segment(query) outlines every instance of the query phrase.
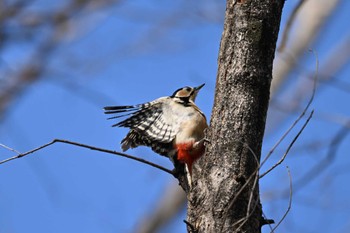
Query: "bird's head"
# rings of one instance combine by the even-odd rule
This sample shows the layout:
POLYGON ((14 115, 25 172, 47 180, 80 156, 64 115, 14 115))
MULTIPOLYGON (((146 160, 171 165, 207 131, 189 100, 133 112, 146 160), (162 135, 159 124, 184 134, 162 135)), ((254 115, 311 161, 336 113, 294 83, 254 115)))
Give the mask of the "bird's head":
POLYGON ((194 102, 197 95, 199 91, 205 84, 203 84, 197 87, 188 87, 188 86, 180 88, 174 92, 172 96, 171 97, 175 98, 186 99, 190 100, 194 102))

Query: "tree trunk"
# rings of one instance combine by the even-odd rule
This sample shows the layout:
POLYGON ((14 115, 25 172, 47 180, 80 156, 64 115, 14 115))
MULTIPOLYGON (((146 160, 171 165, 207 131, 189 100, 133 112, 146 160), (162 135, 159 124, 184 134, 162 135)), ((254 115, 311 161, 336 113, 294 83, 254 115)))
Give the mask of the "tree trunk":
POLYGON ((224 28, 219 53, 215 100, 211 119, 210 128, 207 134, 208 143, 206 153, 195 165, 192 180, 192 189, 187 193, 188 199, 188 209, 187 226, 188 232, 204 232, 208 233, 227 232, 260 232, 263 224, 262 211, 259 196, 258 173, 262 141, 265 127, 265 122, 269 99, 269 92, 272 76, 272 66, 282 10, 284 4, 284 0, 228 0, 227 2, 224 28))

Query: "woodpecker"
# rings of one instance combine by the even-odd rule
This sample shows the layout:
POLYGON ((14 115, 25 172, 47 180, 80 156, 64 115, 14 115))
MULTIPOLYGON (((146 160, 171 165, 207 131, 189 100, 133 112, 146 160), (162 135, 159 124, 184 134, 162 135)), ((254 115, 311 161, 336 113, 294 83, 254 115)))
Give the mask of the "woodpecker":
POLYGON ((190 175, 192 174, 192 166, 195 161, 204 154, 205 149, 204 144, 204 130, 208 127, 206 118, 202 111, 198 108, 194 102, 199 91, 205 84, 195 87, 182 87, 175 91, 171 96, 159 98, 153 101, 141 104, 126 106, 108 106, 104 108, 106 114, 116 114, 108 119, 112 119, 129 116, 129 117, 111 126, 131 128, 121 143, 121 147, 123 151, 140 146, 148 146, 155 152, 161 155, 169 157, 175 165, 176 160, 186 165, 190 175))

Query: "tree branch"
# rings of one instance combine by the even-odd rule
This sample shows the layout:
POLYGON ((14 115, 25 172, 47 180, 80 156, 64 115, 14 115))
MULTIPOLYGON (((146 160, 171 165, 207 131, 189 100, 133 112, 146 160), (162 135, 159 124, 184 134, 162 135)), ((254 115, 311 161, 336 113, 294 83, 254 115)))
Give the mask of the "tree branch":
POLYGON ((170 170, 159 165, 146 160, 134 156, 119 152, 111 150, 88 145, 80 143, 67 140, 59 139, 54 139, 54 140, 48 143, 42 145, 32 150, 28 151, 24 153, 20 153, 9 147, 2 144, 0 144, 3 147, 7 149, 15 152, 19 154, 17 155, 1 161, 0 160, 0 164, 2 164, 28 155, 43 149, 53 144, 57 143, 61 143, 68 144, 93 150, 116 155, 130 159, 143 163, 156 168, 174 176, 174 172, 170 170))
MULTIPOLYGON (((312 92, 311 96, 307 104, 302 112, 299 116, 277 142, 269 152, 262 162, 261 161, 260 167, 265 163, 275 150, 286 137, 302 118, 306 113, 311 105, 314 99, 316 92, 316 88, 318 79, 319 61, 317 53, 312 50, 309 50, 314 54, 316 61, 316 65, 315 69, 316 69, 313 81, 313 85, 312 92)), ((286 152, 280 161, 277 163, 267 171, 260 176, 261 179, 264 176, 276 167, 283 162, 289 151, 308 123, 312 116, 314 112, 312 109, 311 113, 301 129, 289 146, 286 152)))
POLYGON ((289 167, 287 167, 288 174, 289 180, 289 200, 287 209, 281 219, 271 231, 271 233, 273 233, 282 222, 285 218, 289 212, 291 208, 292 204, 292 198, 293 192, 292 179, 289 167))
POLYGON ((273 170, 282 163, 285 159, 290 150, 307 125, 312 117, 314 112, 314 110, 312 110, 309 116, 304 124, 292 141, 289 145, 286 151, 280 160, 265 172, 261 175, 260 174, 260 178, 262 178, 267 174, 273 170))

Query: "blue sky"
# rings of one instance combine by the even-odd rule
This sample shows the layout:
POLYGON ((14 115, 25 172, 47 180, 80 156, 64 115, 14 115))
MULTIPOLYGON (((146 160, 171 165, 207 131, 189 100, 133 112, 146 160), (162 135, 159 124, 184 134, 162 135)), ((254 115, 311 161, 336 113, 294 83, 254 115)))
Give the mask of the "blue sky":
MULTIPOLYGON (((41 80, 31 85, 12 103, 0 125, 0 142, 21 152, 27 151, 57 138, 65 139, 105 148, 119 150, 119 143, 128 130, 112 128, 113 121, 107 121, 102 109, 106 105, 125 105, 146 102, 162 96, 170 95, 181 86, 195 86, 206 82, 197 99, 197 104, 209 118, 213 102, 219 45, 223 26, 224 5, 207 1, 200 8, 190 2, 188 8, 183 8, 185 3, 180 1, 150 2, 140 0, 115 6, 87 17, 87 27, 76 39, 65 38, 63 43, 51 57, 41 80), (213 6, 217 6, 217 15, 207 18, 192 14, 198 10, 204 14, 210 12, 213 6)), ((124 158, 63 144, 56 144, 32 155, 1 165, 0 174, 0 233, 15 232, 131 232, 142 217, 152 209, 169 182, 177 183, 171 176, 155 169, 124 158)), ((294 194, 292 210, 277 232, 347 232, 350 228, 348 191, 349 138, 340 145, 336 159, 317 179, 294 194)), ((288 188, 288 176, 284 166, 288 165, 295 181, 328 153, 326 148, 316 152, 312 150, 298 150, 304 143, 319 139, 324 143, 329 141, 340 128, 339 124, 322 120, 319 113, 328 113, 346 117, 350 116, 349 93, 320 83, 312 108, 316 111, 315 116, 302 135, 284 164, 261 181, 261 193, 265 214, 278 221, 287 207, 288 198, 281 198, 280 193, 288 188)), ((325 61, 327 54, 335 43, 349 34, 347 26, 350 3, 344 0, 322 32, 322 39, 313 44, 312 48, 318 52, 320 64, 325 61)), ((32 53, 35 42, 8 43, 1 56, 3 68, 17 70, 32 53)), ((293 114, 277 130, 264 139, 264 156, 299 114, 293 114)), ((127 152, 133 155, 141 157, 171 168, 171 164, 167 159, 154 154, 149 148, 139 148, 127 152)), ((163 232, 184 232, 185 210, 163 232)), ((297 126, 263 170, 279 159, 301 125, 297 126)), ((306 72, 315 68, 315 58, 309 53, 302 62, 306 72)), ((348 81, 350 70, 349 65, 337 75, 339 80, 348 81)), ((294 5, 294 1, 286 1, 283 23, 294 5)), ((50 1, 38 1, 33 9, 42 9, 51 5, 50 1)), ((12 152, 0 148, 0 160, 12 156, 12 152)), ((263 232, 269 232, 266 226, 263 232)))

